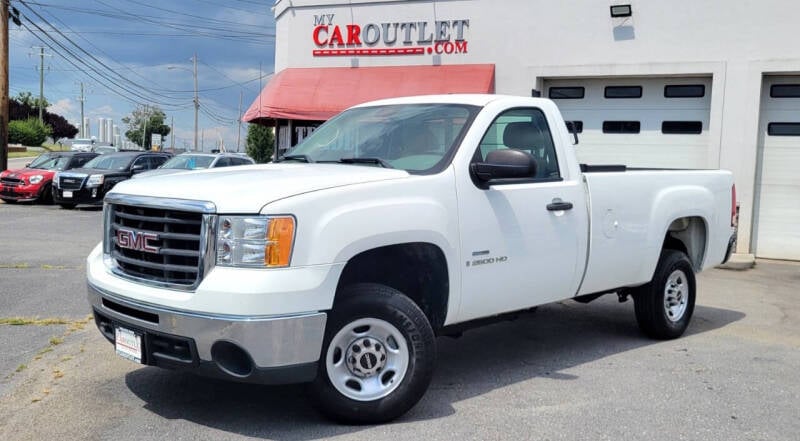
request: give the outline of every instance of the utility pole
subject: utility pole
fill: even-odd
[[[197,64],[197,56],[196,51],[193,57],[193,66],[194,88],[194,107],[195,111],[194,116],[194,146],[195,150],[197,149],[198,133],[198,118],[199,106],[198,87]]]
[[[9,2],[5,0],[0,0],[0,171],[8,169],[7,157],[8,153],[8,120],[9,98],[9,67],[8,63],[9,55]]]
[[[171,126],[170,130],[171,138],[171,148],[173,154],[174,152],[175,135],[174,128],[174,114],[171,118]]]
[[[236,152],[238,153],[239,152],[240,144],[242,120],[242,107],[243,91],[240,91],[239,111],[238,114],[238,126],[237,143],[237,147]]]
[[[201,134],[201,151],[204,152],[204,129]]]
[[[39,67],[40,79],[39,83],[40,87],[39,102],[38,101],[39,113],[39,119],[43,124],[44,99],[44,95],[43,91],[44,85],[44,56],[53,56],[50,54],[45,54],[45,47],[36,46],[32,49],[39,49],[40,63]]]
[[[143,129],[142,134],[142,148],[146,150],[147,150],[146,145],[146,131],[148,120],[148,111],[146,103],[143,110],[144,114],[143,120],[144,119]]]
[[[80,138],[87,138],[86,134],[84,132],[84,103],[85,99],[84,92],[84,83],[80,81],[80,95],[79,99],[80,105]]]

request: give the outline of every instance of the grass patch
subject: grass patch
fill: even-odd
[[[64,375],[65,374],[61,371],[57,369],[56,368],[53,372],[53,378],[56,379],[62,378]]]
[[[62,362],[66,362],[72,360],[73,357],[71,356],[63,356],[60,361]]]
[[[16,368],[15,372],[19,373],[27,368],[27,365],[23,364],[21,364]]]
[[[14,263],[12,264],[0,264],[0,269],[26,269],[31,267],[28,263]]]
[[[53,351],[53,348],[51,347],[45,347],[37,353],[38,358],[37,359],[37,360],[41,358],[41,356],[45,354]]]
[[[68,320],[59,318],[47,318],[43,319],[19,317],[11,317],[9,318],[0,318],[0,325],[9,325],[13,326],[34,325],[41,326],[56,325],[64,325],[72,323]]]
[[[61,270],[66,269],[66,267],[62,265],[55,265],[43,264],[39,267],[42,269],[47,270]]]
[[[51,337],[50,341],[49,339],[50,344],[54,346],[63,343],[64,339],[60,337]]]

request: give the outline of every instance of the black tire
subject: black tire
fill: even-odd
[[[72,203],[59,203],[60,206],[65,209],[74,209],[76,206],[76,204]]]
[[[39,203],[46,205],[53,205],[52,185],[47,183],[42,190],[39,197]]]
[[[434,368],[436,352],[435,337],[429,322],[424,314],[414,302],[400,292],[387,286],[375,284],[358,284],[346,287],[339,293],[328,321],[319,364],[319,372],[314,382],[309,385],[312,402],[324,415],[339,422],[361,424],[380,423],[392,420],[404,414],[420,400],[429,386]],[[327,368],[329,357],[332,363],[338,350],[340,363],[345,364],[344,360],[361,338],[352,339],[344,355],[337,349],[338,345],[329,351],[333,339],[341,330],[363,319],[388,322],[402,335],[407,353],[407,367],[399,383],[385,396],[369,401],[356,400],[345,395],[333,384]],[[379,368],[374,377],[385,385],[384,375],[391,371],[387,368],[384,374]],[[388,339],[382,342],[388,348],[393,345]],[[350,392],[357,394],[362,392],[359,387]],[[363,355],[358,360],[352,359],[355,364],[360,362]],[[341,367],[353,372],[351,367]]]
[[[691,262],[687,256],[681,251],[667,249],[662,251],[653,278],[649,283],[635,289],[633,293],[636,318],[640,329],[651,338],[664,340],[678,338],[684,333],[690,322],[694,310],[696,294],[696,286],[694,272]],[[674,306],[667,308],[667,301]],[[685,307],[679,306],[683,301],[685,301]]]

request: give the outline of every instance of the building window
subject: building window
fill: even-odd
[[[580,99],[584,98],[585,94],[585,87],[550,87],[548,95],[550,99]]]
[[[664,98],[702,98],[705,94],[705,85],[668,85],[664,87]]]
[[[771,86],[770,91],[770,97],[775,98],[800,98],[800,84],[777,84]]]
[[[774,122],[768,124],[768,136],[800,136],[800,123],[794,122]]]
[[[616,134],[636,134],[640,133],[640,121],[604,121],[602,129],[603,133]]]
[[[701,134],[702,130],[702,121],[662,121],[662,134]]]
[[[604,92],[604,97],[609,99],[632,98],[642,98],[642,86],[606,86]]]
[[[572,133],[572,127],[574,127],[575,132],[578,133],[582,133],[583,129],[583,121],[565,121],[565,123],[567,127],[568,132]]]

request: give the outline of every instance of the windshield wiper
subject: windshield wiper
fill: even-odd
[[[365,163],[366,164],[378,164],[384,168],[388,168],[393,169],[394,167],[389,163],[383,159],[375,157],[346,157],[344,158],[340,158],[339,161],[340,163],[355,164]]]
[[[278,162],[281,162],[285,160],[298,160],[303,161],[307,163],[312,163],[316,162],[307,155],[303,154],[294,154],[292,155],[285,155],[279,158]]]

